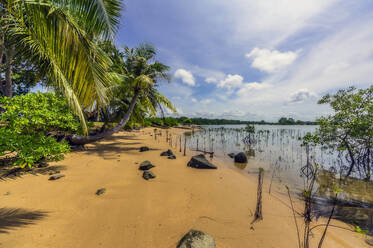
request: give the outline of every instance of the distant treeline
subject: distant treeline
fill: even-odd
[[[165,126],[176,126],[180,124],[185,125],[230,125],[250,124],[273,125],[316,125],[316,122],[296,120],[292,119],[294,118],[289,118],[283,117],[278,120],[278,122],[267,122],[263,120],[261,121],[243,121],[239,120],[217,119],[198,118],[178,117],[179,118],[172,117],[160,118],[159,117],[155,118],[147,118],[145,121],[146,126],[154,125]]]

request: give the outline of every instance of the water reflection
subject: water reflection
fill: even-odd
[[[241,164],[230,162],[237,168],[248,173],[249,170],[256,171],[259,166],[274,173],[276,180],[290,186],[300,192],[303,186],[303,179],[300,175],[300,169],[308,163],[315,162],[321,166],[316,183],[318,186],[317,198],[314,207],[317,216],[329,216],[333,203],[330,196],[334,196],[334,188],[341,188],[342,192],[339,197],[335,211],[335,218],[342,220],[353,225],[369,231],[373,235],[373,226],[372,222],[373,214],[373,186],[372,182],[366,182],[356,179],[351,178],[341,181],[337,174],[339,168],[343,167],[343,158],[337,153],[322,147],[310,148],[307,155],[306,149],[301,146],[301,138],[308,132],[314,132],[317,126],[297,126],[255,125],[256,131],[252,138],[255,141],[248,144],[242,141],[248,136],[244,129],[245,126],[226,126],[206,126],[204,130],[187,135],[188,143],[190,148],[195,149],[198,143],[199,149],[206,151],[214,151],[219,157],[228,158],[227,154],[244,151],[250,160],[249,164]]]
[[[373,235],[373,183],[353,178],[342,178],[342,180],[332,172],[325,170],[321,170],[319,173],[316,181],[319,187],[317,193],[318,197],[314,209],[317,216],[322,216],[329,217],[333,204],[332,196],[335,194],[333,189],[338,188],[342,189],[342,191],[338,196],[335,211],[333,218],[341,220],[354,226],[354,227],[359,226],[361,229],[369,231],[369,234]]]
[[[247,167],[247,163],[234,163],[235,167],[241,170],[243,170]]]

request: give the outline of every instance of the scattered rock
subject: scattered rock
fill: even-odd
[[[106,191],[106,189],[105,188],[101,188],[97,190],[95,194],[98,195],[104,194]]]
[[[247,155],[246,157],[245,153],[241,152],[237,154],[234,156],[234,162],[239,163],[247,163],[248,159],[247,161]]]
[[[201,154],[199,155],[193,156],[189,162],[188,162],[187,166],[194,168],[201,169],[217,169],[217,167],[209,162],[203,154]]]
[[[143,172],[143,176],[142,177],[146,180],[152,179],[156,178],[155,174],[152,172],[147,170]]]
[[[152,165],[150,161],[146,160],[147,161],[142,162],[139,167],[139,170],[145,171],[150,169],[156,166]]]
[[[38,168],[43,168],[48,167],[48,163],[44,162],[40,162],[38,165]]]
[[[59,174],[61,172],[58,170],[54,170],[56,171],[51,171],[50,170],[49,175]]]
[[[65,176],[66,175],[61,174],[57,174],[52,176],[48,179],[51,180],[57,180]]]
[[[10,195],[12,193],[9,192],[7,192],[3,195]]]
[[[231,153],[227,154],[230,158],[234,158],[235,157],[235,153]]]
[[[208,234],[201,231],[195,230],[190,230],[180,241],[177,246],[177,248],[215,248],[216,246],[213,237]]]
[[[143,152],[151,150],[146,146],[142,147],[140,147],[140,152]]]
[[[373,239],[366,239],[365,241],[368,245],[373,246]]]
[[[160,156],[170,156],[174,155],[172,151],[170,149],[164,152],[162,152]]]
[[[170,155],[172,156],[168,156],[168,159],[176,159],[176,156],[174,155]]]

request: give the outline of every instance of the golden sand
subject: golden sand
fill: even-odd
[[[185,158],[176,147],[172,149],[177,157],[175,161],[160,156],[160,152],[170,148],[165,141],[165,136],[159,137],[157,141],[151,136],[152,128],[133,132],[122,132],[98,143],[87,146],[87,150],[70,153],[64,160],[50,165],[55,166],[63,166],[65,177],[55,181],[48,181],[49,175],[26,175],[21,178],[0,181],[0,247],[9,248],[99,248],[175,248],[181,237],[192,228],[207,232],[214,237],[218,248],[271,248],[282,248],[297,247],[296,232],[292,213],[288,206],[289,201],[283,194],[268,195],[267,190],[268,184],[264,182],[263,205],[264,220],[251,225],[256,202],[257,178],[253,175],[246,175],[215,159],[211,161],[219,167],[217,170],[198,170],[185,166],[193,153],[188,150]],[[330,228],[323,247],[331,248],[336,247],[369,247],[365,244],[363,235],[337,228]],[[137,167],[143,160],[150,160],[156,167],[151,170],[158,176],[153,180],[145,181]],[[313,247],[317,247],[316,242],[323,228],[314,231]],[[154,150],[140,153],[138,148],[145,145]],[[106,188],[106,192],[98,197],[95,193],[100,188]],[[350,228],[345,224],[332,219],[332,224]],[[18,221],[23,218],[27,222],[12,225],[12,221]],[[29,219],[34,213],[41,218]],[[12,216],[8,210],[15,210]],[[296,207],[301,211],[299,202]],[[176,128],[173,132],[182,132]]]

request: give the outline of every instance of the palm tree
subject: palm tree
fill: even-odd
[[[99,47],[95,42],[100,39],[111,40],[118,26],[121,8],[121,0],[50,0],[46,1],[34,0],[0,0],[1,25],[0,36],[0,68],[5,64],[5,80],[0,87],[4,95],[12,97],[12,83],[11,79],[12,63],[14,56],[23,56],[32,62],[38,69],[40,78],[47,78],[47,84],[63,94],[71,107],[78,116],[82,123],[85,131],[87,131],[83,110],[103,106],[108,103],[107,88],[112,80],[111,74],[107,73],[112,61]]]
[[[161,80],[168,80],[169,82],[170,77],[168,73],[169,67],[159,62],[154,60],[156,53],[155,48],[149,44],[145,44],[133,49],[124,46],[124,53],[121,54],[125,60],[122,65],[125,73],[122,77],[122,79],[115,87],[112,91],[117,92],[117,99],[115,99],[118,104],[119,101],[119,107],[114,108],[114,111],[122,110],[123,106],[128,106],[127,110],[117,125],[113,128],[88,137],[73,135],[70,138],[71,143],[78,145],[82,145],[96,141],[109,136],[121,130],[129,120],[136,106],[140,109],[140,115],[146,113],[155,114],[157,109],[163,105],[175,112],[177,112],[169,100],[159,92],[156,88]],[[127,102],[128,97],[131,97],[131,100]]]

